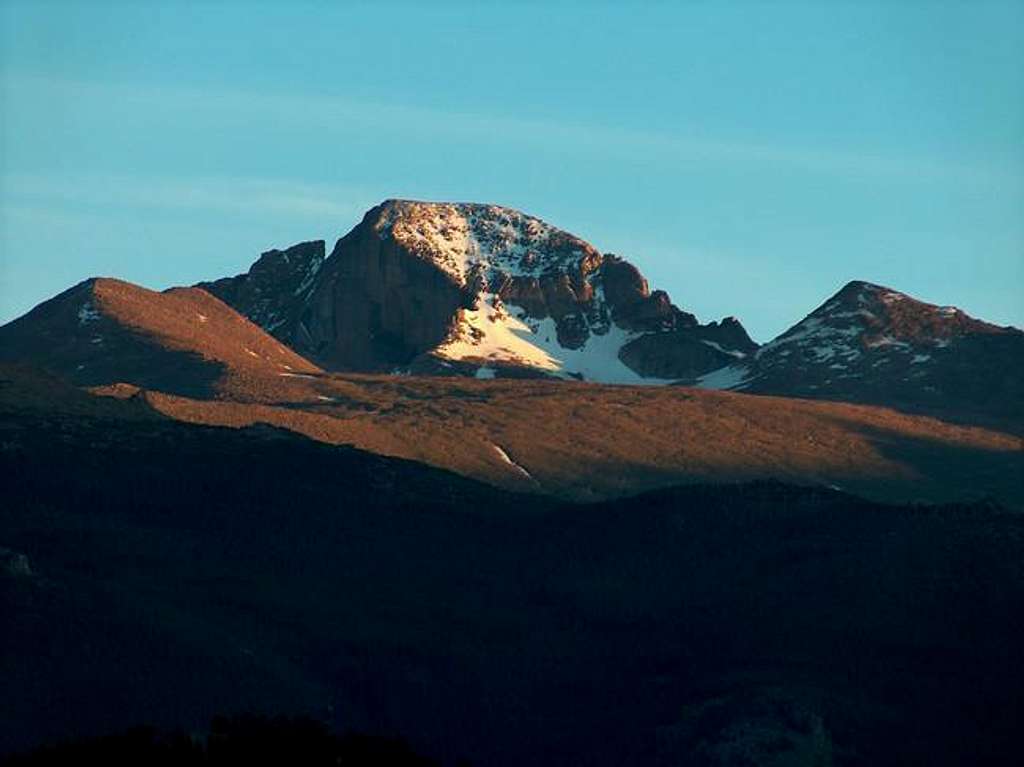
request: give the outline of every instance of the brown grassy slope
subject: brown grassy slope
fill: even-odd
[[[344,375],[279,376],[228,380],[216,402],[147,391],[144,396],[152,407],[169,416],[190,422],[239,426],[266,421],[317,439],[424,462],[511,489],[545,492],[579,500],[612,497],[682,482],[731,482],[770,477],[795,483],[831,485],[875,499],[936,501],[992,495],[1012,505],[1024,505],[1024,455],[1019,437],[981,428],[960,426],[877,407],[706,391],[676,387],[624,387],[565,382],[421,378]]]
[[[264,370],[270,367],[293,369],[297,372],[318,372],[318,368],[267,334],[260,328],[204,290],[196,288],[176,288],[160,293],[118,280],[100,279],[95,282],[94,293],[101,309],[129,327],[145,333],[170,348],[181,351],[197,351],[206,358],[240,369]]]
[[[319,369],[280,343],[215,297],[198,288],[177,288],[160,293],[115,279],[98,278],[85,281],[35,308],[31,312],[0,329],[0,360],[32,364],[81,385],[101,385],[123,381],[150,388],[192,395],[212,396],[229,378],[243,380],[280,371],[315,372]]]

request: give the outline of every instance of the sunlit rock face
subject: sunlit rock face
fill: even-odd
[[[420,373],[490,376],[546,376],[615,383],[660,383],[691,379],[753,353],[756,347],[735,319],[704,325],[674,306],[664,291],[651,291],[638,269],[621,258],[600,253],[594,246],[533,216],[495,205],[390,200],[372,209],[321,264],[311,243],[265,254],[248,274],[205,286],[284,341],[330,370],[403,370]]]

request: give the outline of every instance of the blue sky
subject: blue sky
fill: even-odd
[[[492,202],[521,208],[634,261],[653,283],[704,321],[735,313],[762,342],[796,322],[849,279],[873,280],[1002,324],[1024,325],[1024,2],[883,2],[602,4],[598,3],[194,3],[0,2],[0,323],[91,274],[112,275],[157,289],[242,272],[264,250],[310,239],[336,240],[371,206],[388,197]]]

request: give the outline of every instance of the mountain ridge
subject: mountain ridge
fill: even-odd
[[[190,329],[163,334],[199,383],[188,392],[187,374],[169,388],[159,375],[145,378],[144,353],[134,346],[119,353],[137,365],[125,382],[185,395],[207,391],[231,369],[233,386],[259,367],[253,360],[238,359],[238,350],[249,349],[253,358],[295,353],[303,375],[322,371],[491,378],[550,378],[621,384],[676,384],[757,394],[882,405],[968,423],[1024,431],[1019,403],[1024,400],[1024,331],[979,321],[954,307],[936,306],[872,282],[850,281],[798,323],[764,345],[756,344],[734,316],[703,324],[650,285],[636,266],[536,217],[495,204],[439,203],[391,199],[373,207],[328,253],[325,240],[312,240],[264,252],[246,273],[159,294],[122,283],[120,290],[154,302],[154,315],[167,314],[158,304],[188,297],[193,303],[216,302],[227,325],[198,346]],[[48,331],[44,304],[0,329],[0,359],[56,364],[61,349],[70,357],[56,366],[85,386],[118,383],[109,347],[90,348],[81,331],[92,315],[65,317],[76,351]],[[252,323],[247,339],[263,331],[266,355],[236,337],[233,349],[223,348],[216,336],[232,337],[243,321]],[[39,331],[50,350],[33,349],[32,333],[12,344],[17,328],[27,328],[44,314]],[[136,317],[132,337],[160,338],[162,332]],[[88,377],[88,367],[107,364],[111,375]],[[263,371],[288,376],[288,368],[271,366]],[[166,372],[173,367],[169,358],[155,366]],[[223,315],[232,309],[247,320]]]
[[[957,307],[933,305],[886,286],[860,280],[849,282],[799,322],[757,350],[754,355],[704,377],[701,385],[757,393],[885,404],[911,410],[928,411],[958,410],[998,419],[1019,417],[1019,407],[1024,398],[1024,332],[1011,326],[999,326],[976,319]]]
[[[204,290],[193,288],[172,288],[161,293],[113,278],[100,277],[87,279],[38,306],[20,318],[0,328],[0,361],[34,364],[61,375],[78,386],[93,386],[125,381],[141,386],[186,395],[209,395],[225,377],[243,378],[263,374],[313,374],[320,369],[265,333],[262,329]]]

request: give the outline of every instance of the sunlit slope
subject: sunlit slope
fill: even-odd
[[[98,385],[121,381],[167,391],[208,397],[227,381],[280,372],[312,373],[319,369],[286,347],[208,292],[195,288],[177,288],[161,293],[115,279],[94,277],[41,304],[22,317],[0,328],[0,361],[35,365],[79,385]]]
[[[448,469],[504,487],[581,499],[612,497],[681,482],[732,482],[768,477],[804,484],[837,487],[873,498],[900,500],[941,500],[994,496],[1016,505],[1024,501],[1023,455],[1019,438],[991,430],[953,425],[927,417],[907,415],[879,407],[708,391],[678,387],[620,387],[567,382],[289,374],[246,380],[214,401],[146,391],[142,396],[156,411],[189,422],[239,426],[262,422],[279,425],[324,442],[353,445],[382,454],[407,458]]]

